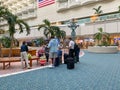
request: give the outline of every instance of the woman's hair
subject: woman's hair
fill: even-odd
[[[53,36],[51,36],[51,39],[55,37]]]
[[[69,40],[72,40],[71,36],[70,38],[69,36]]]
[[[25,45],[25,43],[27,42],[23,41],[23,45]]]

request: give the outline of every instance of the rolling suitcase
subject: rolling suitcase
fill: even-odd
[[[74,69],[75,65],[74,63],[74,59],[72,57],[68,57],[67,60],[67,69]]]
[[[64,53],[64,64],[67,64],[67,58],[70,56],[66,53]]]

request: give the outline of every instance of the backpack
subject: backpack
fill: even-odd
[[[75,43],[74,46],[74,52],[79,49],[80,49],[78,45]]]

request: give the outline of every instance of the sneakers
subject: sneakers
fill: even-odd
[[[55,67],[54,65],[50,65],[49,68],[51,69]]]
[[[46,65],[49,65],[48,61],[47,63],[46,61]]]
[[[31,69],[31,67],[27,67],[27,69]]]

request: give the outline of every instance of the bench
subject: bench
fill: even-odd
[[[17,52],[14,54],[16,56],[8,57],[8,56],[5,57],[2,57],[0,58],[0,63],[2,63],[3,64],[3,69],[4,69],[9,66],[10,67],[10,65],[12,62],[21,62],[21,59],[20,59],[20,50],[18,49],[16,51],[14,50],[14,52]],[[31,59],[29,59],[29,63],[31,68],[32,67],[32,62],[33,60],[36,60],[38,65],[39,57],[35,56],[36,53],[36,50],[31,50],[28,53],[30,53],[32,56]],[[2,53],[2,54],[4,54]],[[16,53],[18,53],[16,54]],[[6,52],[6,51],[5,51]],[[7,55],[7,54],[6,54]],[[19,56],[18,55],[19,55]],[[16,57],[17,56],[17,57]]]
[[[32,56],[30,60],[29,58],[29,63],[31,68],[32,66],[32,61],[35,60],[37,61],[37,63],[38,65],[38,60],[39,62],[40,58],[36,56]]]
[[[0,63],[3,63],[3,69],[4,69],[9,66],[10,66],[10,63],[13,62],[20,62],[20,57],[2,57],[4,58],[0,58]]]
[[[10,67],[11,63],[14,62],[21,62],[21,61],[20,57],[2,57],[4,58],[0,58],[0,63],[4,64],[3,65],[3,69],[7,68],[5,67]],[[35,56],[32,56],[30,60],[29,58],[29,63],[31,68],[32,66],[32,61],[34,60],[38,61],[37,62],[38,65],[39,57]]]

